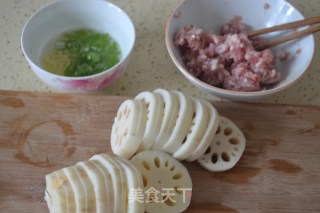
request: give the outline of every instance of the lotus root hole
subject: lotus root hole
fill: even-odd
[[[160,166],[160,161],[159,157],[156,157],[154,160],[155,165],[158,169]]]
[[[233,138],[229,139],[229,142],[234,145],[240,144],[239,143],[239,142],[238,138]]]
[[[215,153],[214,153],[211,158],[212,163],[215,164],[217,163],[218,159],[218,155]]]
[[[229,162],[230,161],[230,157],[228,153],[224,152],[223,152],[221,156],[222,158],[225,162]]]
[[[221,127],[219,126],[216,132],[216,134],[219,134],[221,130]]]
[[[165,162],[165,167],[169,167],[168,166],[169,163],[167,159]]]
[[[149,171],[151,168],[149,163],[145,161],[143,161],[142,164],[145,169]]]
[[[234,158],[236,155],[236,154],[232,152],[231,154]]]
[[[148,195],[148,196],[147,200],[148,198],[147,203],[152,203],[156,202],[157,197],[155,192],[150,192]]]
[[[239,151],[238,147],[234,147],[235,152],[236,151]]]
[[[144,188],[145,187],[148,185],[148,181],[146,177],[144,176],[142,176]]]
[[[177,180],[181,178],[182,176],[182,174],[180,173],[176,173],[172,178],[175,180]]]
[[[164,196],[163,195],[163,200],[166,205],[170,206],[174,206],[175,205],[175,201],[169,196],[170,197]]]
[[[196,116],[196,112],[194,112],[192,118],[194,119]]]
[[[217,140],[216,145],[220,146],[221,144],[219,140],[218,142]]]
[[[208,148],[205,153],[205,154],[209,154],[211,151],[211,147],[208,147]]]
[[[181,194],[182,194],[182,190],[177,186],[174,187],[176,193]]]
[[[175,170],[175,166],[172,166],[170,169],[170,171],[174,171]]]
[[[228,127],[224,129],[224,134],[227,136],[231,134],[232,134],[232,129],[229,127]]]

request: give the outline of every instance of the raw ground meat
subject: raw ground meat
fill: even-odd
[[[253,44],[260,42],[260,39],[250,40],[244,32],[245,28],[241,21],[241,17],[236,16],[227,24],[222,27],[221,31],[222,35],[218,35],[204,31],[203,29],[195,27],[191,25],[182,28],[174,35],[174,44],[179,48],[182,55],[182,59],[190,73],[201,80],[209,84],[226,89],[237,91],[244,91],[249,92],[261,90],[265,85],[277,83],[282,76],[274,68],[275,59],[271,51],[267,49],[262,51],[256,51]]]
[[[245,27],[241,22],[241,16],[235,16],[229,23],[222,26],[221,33],[222,35],[227,34],[236,34],[241,33],[245,31]]]

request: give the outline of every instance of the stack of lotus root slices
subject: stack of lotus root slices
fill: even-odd
[[[114,155],[104,154],[96,155],[88,160],[69,167],[58,170],[46,176],[47,187],[45,193],[45,198],[51,213],[60,212],[82,212],[138,213],[142,212],[155,213],[176,213],[185,211],[190,204],[192,192],[192,181],[187,169],[180,161],[184,160],[189,162],[196,161],[207,170],[213,172],[221,172],[232,168],[239,160],[245,148],[245,137],[237,125],[227,118],[219,115],[216,109],[207,101],[190,97],[178,91],[169,91],[161,88],[151,92],[142,92],[133,99],[126,100],[120,105],[112,127],[111,136],[111,147]]]
[[[139,94],[133,99],[126,100],[120,106],[112,128],[111,139],[111,146],[114,154],[130,159],[134,154],[147,150],[161,150],[171,155],[178,160],[191,162],[197,160],[205,168],[213,172],[224,171],[233,167],[239,160],[245,148],[246,141],[244,135],[234,122],[223,116],[220,116],[214,106],[207,101],[190,97],[178,91],[170,91],[163,89],[157,89],[152,92],[143,92]]]

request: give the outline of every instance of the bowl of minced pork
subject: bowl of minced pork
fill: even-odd
[[[167,22],[165,35],[167,48],[173,62],[182,74],[194,85],[211,95],[225,99],[239,101],[253,101],[273,95],[289,87],[301,79],[311,64],[315,50],[315,40],[313,35],[306,36],[268,49],[258,49],[262,44],[277,38],[288,35],[297,29],[271,33],[254,37],[248,37],[246,33],[252,31],[303,19],[303,15],[291,4],[283,0],[270,0],[262,1],[240,0],[236,1],[222,0],[204,0],[198,1],[184,0],[174,9]]]

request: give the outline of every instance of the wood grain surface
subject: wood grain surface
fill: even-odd
[[[320,107],[316,107],[260,104],[250,104],[226,102],[213,103],[220,114],[228,117],[236,123],[244,132],[247,139],[247,147],[240,161],[232,170],[221,173],[210,173],[205,171],[196,163],[184,163],[190,172],[194,185],[191,205],[186,212],[219,212],[228,213],[239,212],[248,213],[263,212],[300,213],[320,212]],[[43,194],[45,187],[45,175],[60,168],[74,164],[79,161],[87,160],[93,155],[99,153],[111,153],[109,141],[111,127],[118,108],[125,97],[115,97],[69,94],[49,94],[0,91],[0,212],[13,213],[49,212],[43,198]]]

